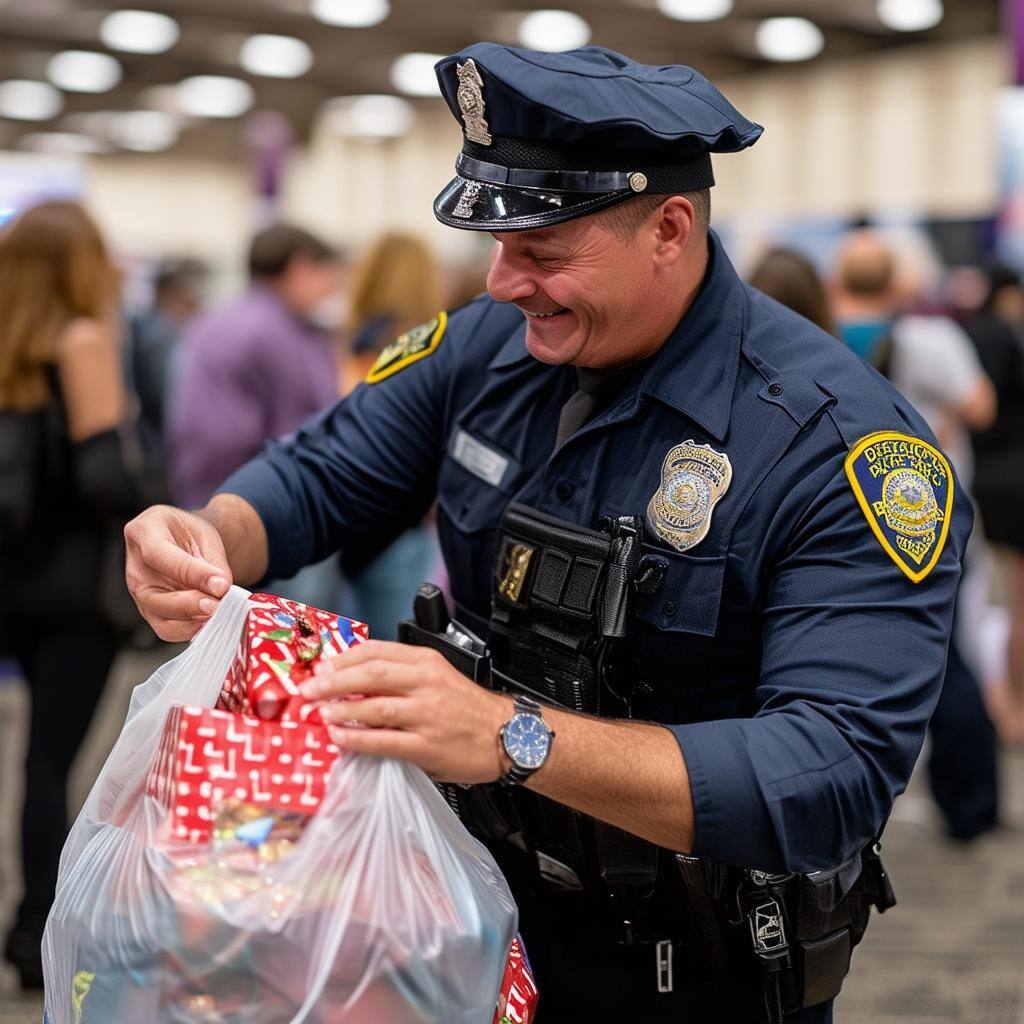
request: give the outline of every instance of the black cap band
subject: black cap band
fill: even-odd
[[[630,165],[627,155],[584,150],[580,147],[567,147],[509,138],[495,138],[493,145],[485,147],[467,140],[456,162],[456,171],[463,177],[496,185],[505,185],[516,188],[533,188],[564,192],[603,193],[626,190],[639,194],[671,194],[701,190],[715,185],[710,156],[707,152],[694,156],[669,158],[665,163]]]

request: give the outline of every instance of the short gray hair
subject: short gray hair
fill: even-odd
[[[630,241],[635,238],[640,227],[654,211],[671,196],[664,194],[638,195],[608,209],[605,213],[610,230],[624,241]],[[690,202],[694,209],[696,229],[699,234],[705,234],[709,228],[711,207],[709,187],[697,191],[677,193]]]

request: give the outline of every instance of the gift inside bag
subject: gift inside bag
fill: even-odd
[[[90,1024],[145,1021],[155,1024],[388,1024],[491,1021],[511,1005],[501,988],[514,983],[516,909],[506,884],[489,853],[467,833],[429,779],[408,763],[337,752],[314,707],[303,704],[297,688],[321,658],[340,655],[367,636],[363,625],[279,598],[233,589],[187,650],[135,690],[125,727],[68,838],[43,946],[49,1024]]]

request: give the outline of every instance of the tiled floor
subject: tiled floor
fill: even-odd
[[[898,804],[885,836],[886,859],[901,903],[897,909],[875,920],[854,959],[854,967],[837,1004],[836,1019],[839,1024],[1024,1024],[1024,750],[1004,755],[1004,785],[1007,828],[966,848],[940,838],[930,805],[918,779]],[[18,755],[16,739],[24,711],[24,697],[12,687],[0,684],[0,879],[0,931],[11,901],[11,814],[17,796],[12,787]],[[134,655],[119,661],[98,722],[78,763],[71,799],[80,801],[103,757],[126,707],[131,686],[145,678],[154,666],[153,657]],[[15,996],[0,968],[0,1024],[39,1024],[42,1001]]]

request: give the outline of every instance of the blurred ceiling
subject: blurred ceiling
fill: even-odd
[[[396,92],[389,77],[393,61],[405,52],[451,53],[480,38],[515,43],[520,18],[533,7],[509,0],[391,0],[389,16],[368,29],[327,26],[311,16],[311,0],[137,0],[127,3],[80,0],[0,0],[0,90],[7,79],[46,81],[48,61],[59,51],[70,49],[108,53],[120,61],[124,75],[118,85],[102,93],[62,92],[63,110],[57,115],[34,121],[0,117],[0,149],[38,145],[38,132],[91,132],[88,112],[169,108],[174,102],[173,86],[192,75],[228,75],[246,80],[255,92],[253,110],[277,110],[287,117],[297,138],[306,139],[322,105],[331,98],[359,94]],[[899,32],[884,28],[876,14],[876,0],[736,0],[729,16],[713,22],[681,22],[664,16],[654,0],[568,0],[560,6],[585,18],[591,29],[591,42],[618,49],[646,64],[689,63],[713,79],[771,65],[759,55],[754,39],[761,19],[781,15],[806,17],[819,26],[825,39],[818,61],[911,44],[957,40],[997,32],[999,0],[946,0],[943,21],[927,31]],[[143,9],[171,15],[181,27],[180,39],[166,52],[154,55],[119,52],[102,45],[98,27],[110,11],[123,8]],[[302,77],[283,79],[245,73],[238,60],[242,42],[257,32],[296,37],[312,47],[313,65]],[[245,118],[179,117],[174,153],[228,157],[241,151]],[[440,102],[423,97],[410,102],[423,108]]]

